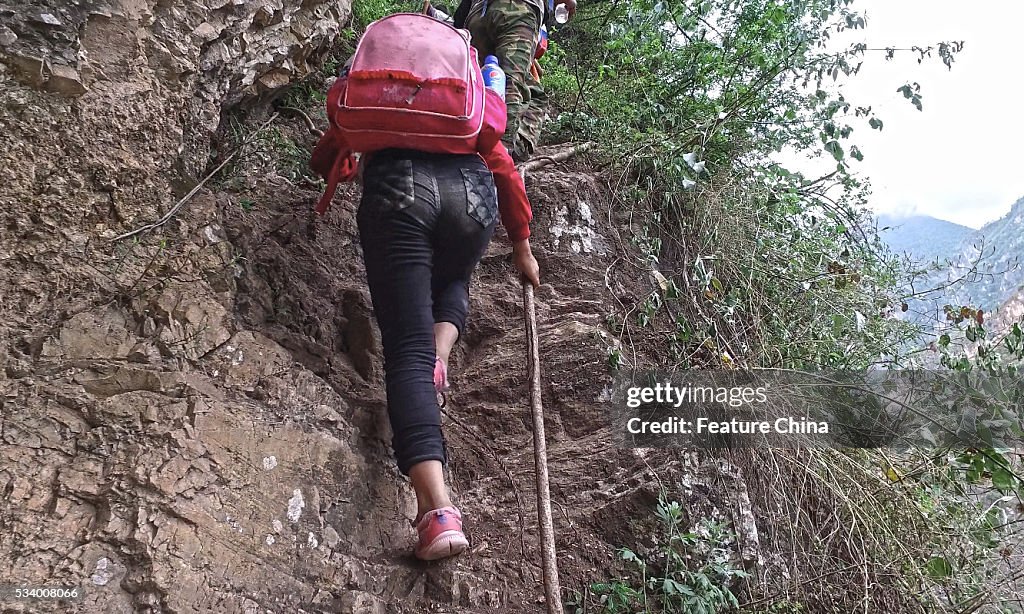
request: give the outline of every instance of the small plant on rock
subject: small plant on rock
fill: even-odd
[[[689,530],[685,529],[683,509],[679,503],[662,496],[655,509],[658,527],[653,546],[643,555],[626,548],[619,549],[618,554],[630,573],[629,577],[591,584],[585,596],[570,604],[576,614],[589,611],[611,614],[630,612],[650,612],[698,614],[713,614],[737,607],[739,603],[730,588],[735,581],[748,575],[732,565],[729,546],[734,537],[723,524],[705,519]]]

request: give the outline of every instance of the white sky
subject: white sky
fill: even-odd
[[[853,6],[867,17],[867,28],[853,32],[842,43],[864,41],[870,47],[892,47],[928,46],[944,40],[962,40],[966,43],[949,72],[935,54],[919,66],[912,52],[898,52],[894,60],[885,62],[883,52],[868,52],[861,72],[841,88],[847,100],[858,106],[871,106],[885,125],[882,131],[871,130],[861,118],[850,122],[855,129],[850,142],[858,145],[866,157],[862,163],[851,162],[853,169],[871,180],[873,191],[869,204],[876,212],[899,214],[919,213],[977,228],[1004,215],[1018,198],[1024,197],[1024,122],[1021,115],[1024,104],[1024,74],[1021,32],[1024,27],[1024,0],[857,0]],[[920,112],[896,90],[906,82],[920,82],[924,111]]]

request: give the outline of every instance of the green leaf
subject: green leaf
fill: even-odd
[[[825,144],[825,149],[838,161],[843,160],[844,156],[844,152],[842,147],[837,140],[832,140]]]
[[[926,569],[930,576],[934,578],[943,578],[952,575],[953,571],[953,567],[947,559],[943,557],[933,557],[926,565]]]
[[[1014,491],[1017,481],[1013,473],[1003,467],[999,467],[992,472],[992,482],[994,487],[1003,493],[1009,493]]]

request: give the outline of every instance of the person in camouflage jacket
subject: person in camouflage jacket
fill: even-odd
[[[541,26],[554,12],[556,4],[565,4],[571,16],[575,12],[576,0],[463,0],[470,5],[463,26],[470,31],[472,44],[478,51],[480,58],[495,54],[507,76],[506,99],[508,122],[503,141],[517,163],[528,160],[538,143],[543,120],[546,96],[538,78],[530,69],[534,59]],[[456,26],[461,21],[456,12]]]

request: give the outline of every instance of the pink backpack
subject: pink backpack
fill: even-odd
[[[328,91],[326,108],[330,126],[314,150],[310,165],[328,184],[316,207],[319,214],[326,212],[339,182],[354,180],[358,169],[353,152],[367,153],[388,148],[412,149],[434,153],[466,154],[490,150],[497,145],[505,130],[506,110],[501,97],[485,88],[475,49],[470,46],[467,33],[425,15],[404,13],[389,16],[370,24],[359,43],[348,68]]]
[[[475,150],[475,142],[483,124],[485,94],[475,50],[471,47],[467,33],[426,15],[404,13],[385,17],[368,26],[356,49],[348,73],[346,90],[328,110],[332,121],[342,133],[352,150],[362,152],[397,147],[439,153],[469,153]]]

